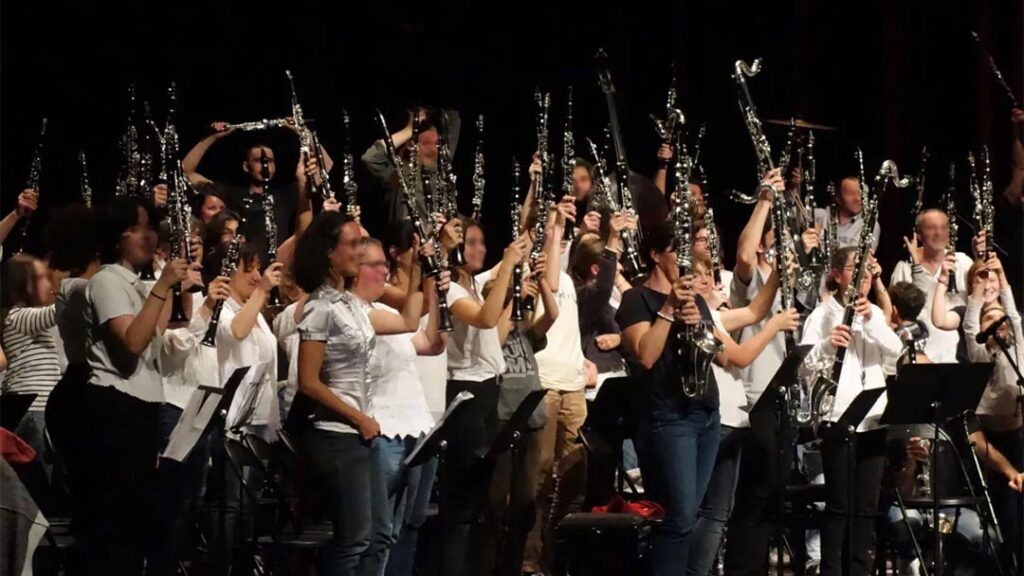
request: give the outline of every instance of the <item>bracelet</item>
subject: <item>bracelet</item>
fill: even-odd
[[[154,297],[161,301],[166,301],[167,297],[166,295],[162,296],[159,295],[154,292],[156,291],[151,291],[149,294]]]
[[[671,323],[675,323],[675,319],[670,315],[665,313],[658,309],[657,313],[657,317],[665,320]]]

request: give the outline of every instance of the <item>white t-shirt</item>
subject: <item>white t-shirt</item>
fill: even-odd
[[[547,346],[535,354],[540,373],[540,380],[543,387],[547,389],[568,392],[583,390],[586,385],[586,380],[580,332],[576,290],[571,277],[564,272],[560,272],[559,289],[554,295],[559,307],[558,316],[546,334]],[[543,314],[543,300],[537,302],[537,314]]]
[[[776,335],[748,367],[741,371],[743,381],[745,385],[748,404],[753,406],[770,383],[785,358],[785,336],[781,332]],[[731,302],[732,308],[740,308],[748,305],[765,285],[769,275],[762,272],[760,266],[756,266],[750,285],[743,285],[738,276],[734,275],[732,281]],[[743,342],[753,337],[763,329],[770,320],[771,314],[759,322],[744,328],[740,334],[739,342]],[[781,304],[778,292],[771,307],[772,312],[780,310]]]
[[[453,315],[452,319],[454,329],[448,336],[447,344],[448,366],[448,379],[481,382],[493,378],[505,372],[506,366],[500,342],[497,328],[481,329],[470,326],[463,322]],[[479,303],[483,302],[475,295],[470,293],[459,284],[452,282],[447,293],[447,301],[450,309],[459,299],[470,298]],[[476,291],[479,295],[481,286],[478,282]]]
[[[911,265],[905,261],[899,261],[894,269],[890,285],[899,282],[911,282],[923,291],[926,297],[926,302],[917,319],[925,324],[929,332],[928,340],[925,344],[924,353],[932,363],[957,363],[957,351],[959,343],[959,333],[955,330],[949,331],[937,329],[932,323],[931,318],[932,303],[937,282],[941,270],[937,269],[933,274],[922,268],[920,273],[913,275]],[[946,294],[945,299],[947,311],[959,306],[964,306],[969,289],[966,285],[966,276],[973,262],[966,254],[956,252],[957,263],[956,278],[958,294]]]
[[[888,325],[880,308],[871,304],[871,318],[866,322],[862,316],[855,316],[851,328],[853,336],[851,344],[846,353],[836,392],[833,409],[826,419],[835,423],[862,390],[885,387],[884,364],[890,363],[903,352],[902,341]],[[834,298],[818,306],[807,319],[801,343],[813,345],[801,368],[801,377],[813,378],[815,366],[836,355],[836,348],[831,344],[830,337],[831,329],[843,322],[845,308]],[[875,403],[856,430],[861,432],[883,427],[880,418],[887,404],[884,392]]]
[[[975,338],[980,331],[980,314],[982,302],[969,296],[963,324],[969,355],[972,362],[995,363],[993,374],[983,393],[976,410],[976,414],[995,416],[1010,416],[1016,414],[1018,406],[1017,402],[1018,388],[1016,374],[1006,357],[999,349],[990,352],[985,345],[977,344]],[[1024,331],[1022,331],[1021,316],[1017,310],[1011,289],[1007,288],[1001,292],[1000,297],[1010,324],[1014,342],[1008,350],[1018,366],[1024,365]]]
[[[447,348],[439,354],[434,356],[416,356],[414,362],[422,389],[430,414],[435,421],[443,415],[446,405],[446,397],[448,357]],[[429,317],[425,315],[421,318],[419,329],[422,330],[426,327]]]
[[[417,354],[413,341],[417,332],[393,335],[378,335],[370,359],[369,370],[370,378],[374,380],[375,396],[374,405],[375,417],[380,425],[382,435],[393,438],[409,436],[416,437],[429,431],[435,423],[428,408],[415,364]],[[376,302],[372,308],[398,314],[397,310]]]
[[[737,428],[749,428],[749,414],[745,409],[748,405],[742,377],[742,369],[734,367],[724,368],[716,363],[712,364],[719,392],[720,412],[722,425]],[[721,312],[717,310],[712,310],[711,315],[716,325],[720,330],[726,331],[721,319]]]
[[[281,405],[282,414],[286,415],[290,409],[292,403],[297,392],[298,381],[297,376],[297,362],[300,339],[298,331],[298,324],[295,319],[295,312],[299,303],[295,302],[283,309],[274,319],[273,325],[274,333],[280,345],[286,356],[283,360],[288,361],[288,373]]]
[[[197,292],[190,295],[185,293],[183,296],[192,298],[192,317],[188,326],[165,330],[160,336],[161,347],[159,358],[161,376],[163,384],[165,403],[184,409],[187,405],[199,382],[189,382],[186,378],[186,366],[191,354],[195,352],[203,338],[209,322],[199,313],[205,299],[201,293]]]

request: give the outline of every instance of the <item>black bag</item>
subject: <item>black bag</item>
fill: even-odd
[[[556,557],[555,573],[567,576],[629,576],[649,573],[648,559],[651,542],[652,522],[635,514],[621,513],[578,513],[568,515],[558,524],[555,535]]]

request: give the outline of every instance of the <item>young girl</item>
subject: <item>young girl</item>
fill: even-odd
[[[47,268],[43,261],[23,253],[14,255],[4,263],[2,301],[2,345],[8,357],[9,368],[3,379],[3,394],[36,394],[27,414],[13,431],[34,448],[41,462],[44,451],[44,411],[49,395],[61,376],[56,343],[50,331],[56,324],[55,307],[52,303],[51,284]]]
[[[310,459],[314,479],[318,481],[328,515],[334,525],[333,538],[321,553],[321,571],[325,574],[378,574],[383,559],[369,550],[373,516],[388,512],[383,472],[372,457],[372,445],[380,436],[381,428],[374,415],[373,399],[375,392],[369,378],[369,358],[375,346],[377,335],[411,333],[418,326],[423,299],[419,291],[420,277],[418,259],[411,259],[410,294],[400,315],[382,310],[367,310],[346,287],[346,282],[358,276],[360,265],[360,228],[350,217],[336,212],[323,212],[314,218],[297,245],[294,273],[298,285],[310,294],[299,326],[300,340],[298,365],[299,391],[315,405],[312,427],[303,433],[301,440]],[[429,246],[423,246],[420,253],[429,253]]]

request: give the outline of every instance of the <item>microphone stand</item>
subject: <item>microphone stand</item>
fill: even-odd
[[[1018,414],[1024,414],[1024,377],[1016,360],[1010,352],[1010,344],[1001,336],[997,332],[991,336],[997,344],[1016,375],[1017,381],[1018,396],[1016,401]],[[1010,559],[1012,564],[1011,568],[1016,569],[1016,564],[1024,561],[1024,537],[1019,541],[1014,543],[1015,550],[1011,551]],[[1017,514],[1018,526],[1024,526],[1024,507],[1018,505]],[[1020,462],[1024,462],[1024,442],[1021,446]]]

